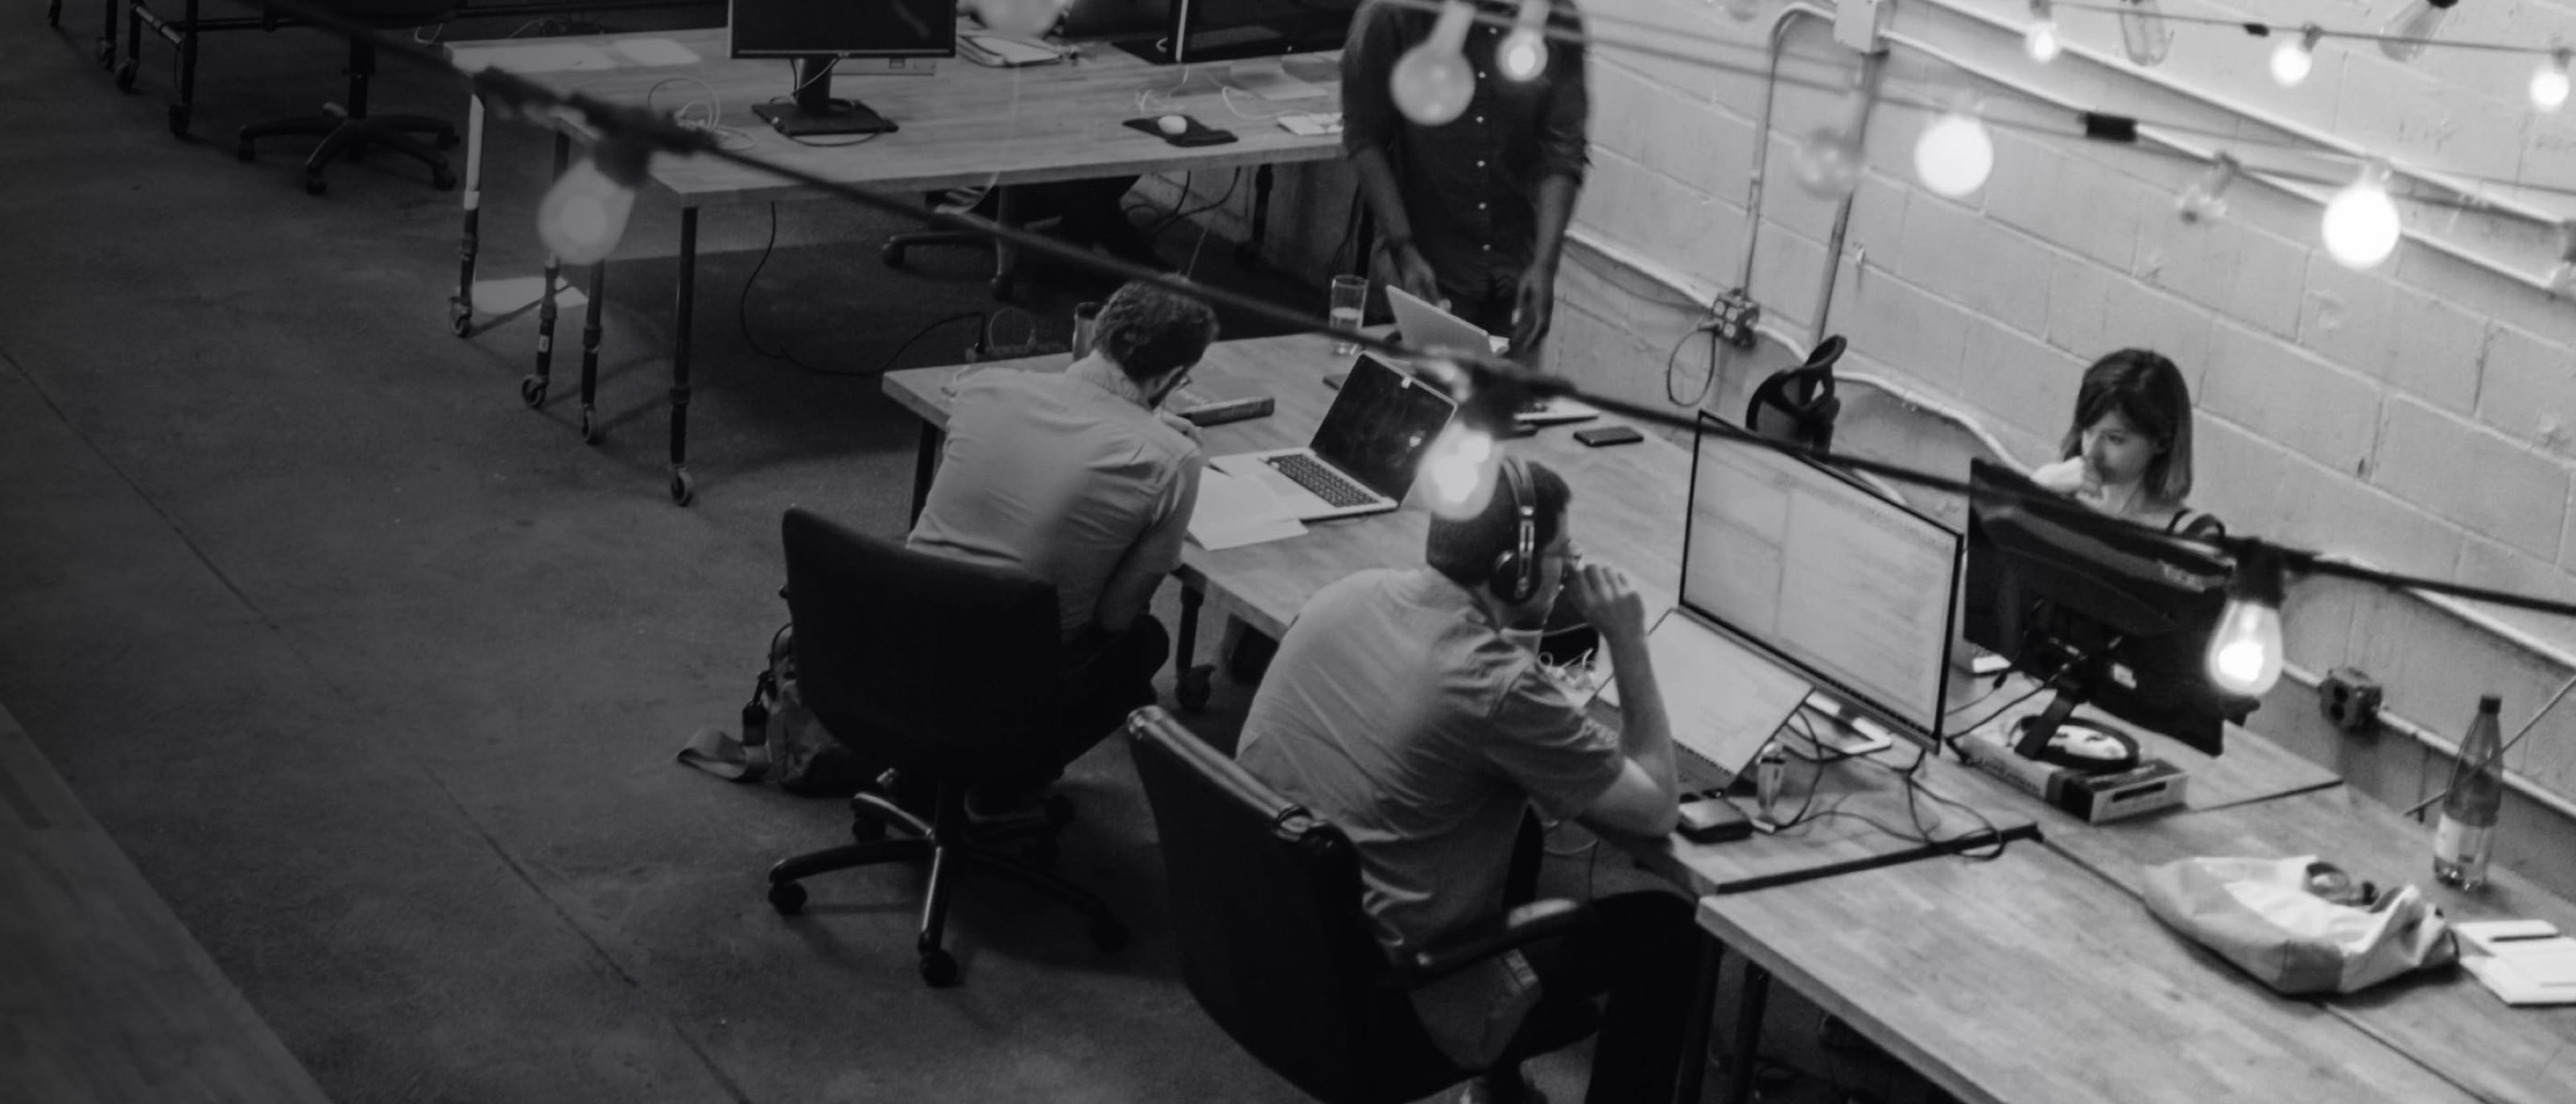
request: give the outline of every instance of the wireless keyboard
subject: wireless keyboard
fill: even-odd
[[[1362,505],[1377,500],[1375,495],[1306,453],[1294,453],[1266,459],[1268,464],[1333,507],[1338,508]]]

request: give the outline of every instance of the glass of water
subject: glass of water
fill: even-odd
[[[1335,275],[1331,281],[1328,320],[1337,328],[1356,331],[1362,324],[1369,286],[1368,277],[1361,275]],[[1347,356],[1356,352],[1359,346],[1346,340],[1337,340],[1334,347],[1335,356]]]

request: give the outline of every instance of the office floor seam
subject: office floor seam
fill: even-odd
[[[404,748],[396,752],[427,779],[458,818],[590,951],[633,991],[646,998],[656,1016],[679,1038],[715,1081],[738,1104],[755,1104],[752,1098],[631,972],[558,901],[456,796],[445,778],[436,770]],[[352,714],[364,712],[364,707],[311,661],[294,636],[236,586],[228,575],[192,540],[178,522],[80,429],[45,388],[5,347],[0,347],[0,361],[25,382],[62,426],[156,516],[204,568],[293,655],[298,665]]]

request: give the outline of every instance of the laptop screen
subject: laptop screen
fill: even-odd
[[[1778,656],[1853,704],[1937,740],[1940,735],[1961,540],[1950,529],[1820,465],[1703,430],[1698,437],[1684,541],[1683,604]]]
[[[1437,388],[1413,379],[1365,353],[1357,358],[1319,427],[1311,447],[1316,455],[1376,492],[1401,503],[1413,483],[1422,452],[1447,424],[1455,404]]]

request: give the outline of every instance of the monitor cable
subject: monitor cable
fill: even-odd
[[[801,360],[783,342],[774,349],[764,345],[756,334],[749,320],[748,303],[754,287],[774,251],[778,232],[777,203],[768,203],[769,229],[761,254],[743,286],[737,301],[737,324],[746,346],[762,358],[783,361],[813,375],[837,378],[878,378],[891,370],[903,354],[936,329],[960,322],[972,321],[976,324],[974,349],[987,349],[990,320],[983,312],[962,312],[941,317],[922,326],[870,370],[851,370],[820,367]]]

